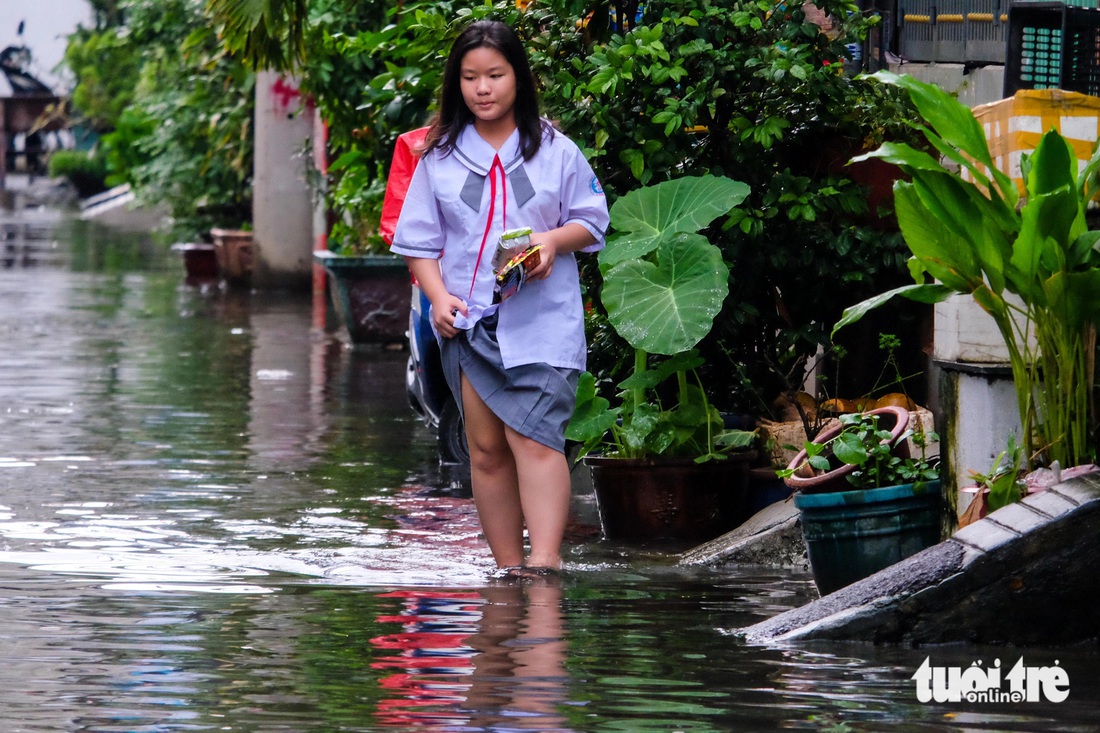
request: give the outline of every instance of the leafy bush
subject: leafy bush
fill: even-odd
[[[546,80],[543,98],[548,113],[585,148],[610,195],[621,195],[640,185],[682,175],[727,175],[750,185],[750,197],[709,234],[731,267],[730,296],[713,332],[700,346],[708,364],[704,377],[722,410],[765,410],[809,356],[829,340],[829,328],[847,299],[878,291],[876,283],[903,281],[905,250],[893,220],[868,209],[868,192],[843,165],[852,155],[884,139],[913,140],[907,121],[916,117],[905,95],[843,72],[849,60],[845,43],[865,37],[874,21],[860,15],[854,3],[822,0],[821,9],[842,20],[835,35],[827,35],[806,19],[801,7],[788,6],[782,13],[768,0],[715,3],[704,0],[647,3],[637,26],[591,46],[564,18],[544,27],[552,42],[532,44],[536,67]],[[612,358],[600,355],[609,369],[630,363],[625,346]],[[606,347],[615,336],[596,332],[593,341]]]
[[[51,178],[62,177],[67,178],[76,189],[79,196],[85,198],[106,190],[106,165],[103,160],[84,151],[68,150],[58,150],[50,155],[48,163],[48,173]]]
[[[72,106],[88,126],[100,132],[111,131],[128,106],[132,103],[141,65],[141,49],[118,27],[97,30],[79,29],[69,37],[64,61],[76,79],[71,98]]]
[[[103,132],[100,155],[108,162],[108,184],[131,183],[138,198],[149,203],[161,202],[169,205],[176,237],[194,240],[213,226],[237,227],[250,220],[253,147],[253,75],[243,64],[226,53],[204,15],[202,5],[194,0],[119,0],[116,13],[105,14],[97,31],[79,30],[69,38],[66,60],[77,79],[73,106],[85,121]]]

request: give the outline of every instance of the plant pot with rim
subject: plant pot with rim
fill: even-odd
[[[402,343],[408,330],[411,286],[409,271],[403,258],[388,254],[340,254],[327,252],[314,252],[314,260],[323,267],[330,277],[332,298],[335,309],[353,345]]]
[[[937,436],[909,428],[909,411],[900,407],[886,407],[841,416],[836,426],[820,433],[780,474],[796,491],[793,502],[798,509],[811,571],[820,593],[825,595],[868,576],[940,542],[945,509],[937,459],[926,456],[925,447]],[[909,439],[921,450],[919,456],[910,456]],[[816,484],[815,479],[828,479]]]
[[[180,253],[184,263],[187,285],[200,285],[217,280],[220,274],[215,244],[209,243],[178,243],[172,245],[171,249]]]
[[[213,228],[210,233],[214,246],[219,271],[230,284],[246,285],[250,280],[253,267],[254,243],[253,232],[249,230]]]
[[[727,430],[721,413],[710,403],[695,371],[703,362],[694,346],[708,333],[728,291],[728,269],[719,250],[697,231],[741,202],[748,190],[744,183],[708,176],[681,178],[633,191],[619,199],[611,208],[611,223],[617,234],[609,238],[599,260],[604,285],[599,295],[614,329],[635,349],[632,373],[620,383],[617,406],[598,393],[596,377],[587,371],[579,378],[576,409],[565,436],[582,444],[578,455],[590,469],[603,532],[608,539],[702,541],[733,528],[752,515],[747,477],[757,437],[755,431]],[[653,312],[671,313],[675,316],[654,321]],[[652,353],[669,357],[651,365]]]
[[[866,416],[874,418],[876,430],[881,431],[880,442],[888,446],[891,455],[901,458],[909,458],[908,443],[901,437],[909,430],[910,414],[904,407],[888,406],[853,414],[857,417],[843,416],[824,429],[798,453],[781,473],[783,480],[792,490],[806,494],[842,491],[852,489],[848,476],[860,468],[860,463],[843,460],[844,452],[851,442],[854,450],[863,450],[862,440],[865,436],[857,433],[851,428]]]

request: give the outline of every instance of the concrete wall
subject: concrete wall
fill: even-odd
[[[253,285],[258,288],[292,289],[306,291],[310,288],[312,275],[313,217],[312,193],[307,183],[310,144],[314,114],[304,103],[295,80],[270,72],[260,72],[256,81],[255,158],[253,214],[256,260],[252,277]]]
[[[1004,66],[992,65],[968,70],[961,64],[913,63],[891,64],[890,70],[899,74],[907,74],[921,81],[934,84],[949,92],[957,94],[960,101],[972,108],[979,105],[1003,99],[1004,77]]]

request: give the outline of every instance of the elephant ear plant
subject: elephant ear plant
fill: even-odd
[[[597,393],[596,377],[587,372],[580,377],[576,409],[565,435],[582,444],[581,456],[599,448],[603,454],[626,458],[657,456],[693,457],[698,462],[724,458],[723,451],[751,446],[756,436],[752,431],[725,431],[722,417],[708,401],[694,370],[703,363],[695,347],[709,332],[727,294],[729,271],[720,250],[698,231],[740,203],[748,195],[748,185],[725,178],[708,176],[680,178],[632,191],[615,202],[610,211],[613,235],[598,259],[604,283],[600,296],[614,330],[634,349],[633,372],[618,385],[620,404],[614,407]],[[663,382],[675,378],[675,401],[664,405],[657,393]],[[651,368],[651,353],[671,357]]]
[[[994,166],[983,131],[970,110],[936,87],[884,71],[873,77],[907,90],[922,118],[913,124],[942,155],[940,160],[905,145],[888,143],[856,160],[875,157],[900,166],[911,181],[895,183],[895,204],[900,227],[911,254],[908,267],[916,283],[881,294],[846,310],[834,331],[861,318],[868,311],[897,295],[928,303],[940,302],[953,294],[969,294],[993,319],[1007,347],[1021,423],[1024,461],[1071,466],[1094,461],[1096,445],[1089,439],[1096,422],[1090,395],[1094,375],[1095,329],[1100,316],[1100,232],[1086,230],[1085,208],[1096,194],[1100,152],[1095,153],[1080,174],[1075,156],[1067,141],[1054,130],[1045,134],[1023,165],[1027,199],[1019,206],[1016,184]]]

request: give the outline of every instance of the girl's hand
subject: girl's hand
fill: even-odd
[[[468,315],[467,305],[461,298],[448,294],[436,302],[432,301],[432,316],[433,324],[440,335],[448,339],[454,337],[460,331],[454,325],[456,315],[460,313],[464,316]]]
[[[532,235],[532,243],[541,247],[539,253],[540,261],[538,265],[527,272],[526,280],[535,281],[545,279],[551,274],[557,254],[557,244],[549,232],[539,235]]]

